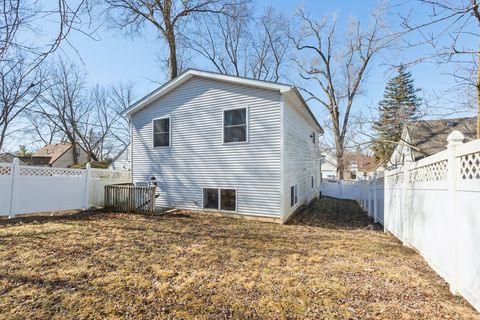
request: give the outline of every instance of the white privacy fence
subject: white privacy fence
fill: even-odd
[[[130,182],[130,172],[126,171],[99,169],[92,169],[88,164],[86,169],[55,168],[44,167],[20,166],[16,158],[13,164],[0,163],[0,215],[6,215],[13,218],[16,214],[50,211],[66,210],[88,208],[94,206],[103,207],[104,186],[108,184],[125,183]]]
[[[476,309],[480,310],[480,139],[463,144],[463,136],[458,130],[449,135],[447,150],[400,168],[385,172],[385,229],[391,232],[405,244],[418,250],[434,270],[448,282],[452,291],[465,297]]]
[[[374,222],[378,222],[384,225],[384,181],[383,177],[379,178],[375,177],[373,180],[351,181],[324,181],[321,185],[322,195],[336,198],[356,200],[359,204],[368,214],[370,216],[374,218]]]

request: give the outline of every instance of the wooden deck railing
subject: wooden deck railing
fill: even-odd
[[[151,213],[155,212],[155,201],[156,197],[155,192],[156,188],[149,186],[135,186],[128,184],[119,184],[117,185],[109,185],[105,186],[105,208],[128,212],[136,212]]]

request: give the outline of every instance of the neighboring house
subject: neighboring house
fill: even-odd
[[[36,152],[32,156],[18,157],[20,161],[27,165],[37,166],[56,167],[68,167],[74,164],[74,159],[73,154],[72,145],[68,143],[61,143],[55,144],[47,145]],[[77,155],[79,164],[86,163],[88,160],[88,154],[82,147],[77,147]]]
[[[14,158],[16,156],[10,153],[1,153],[0,156],[0,163],[12,163]]]
[[[321,171],[322,179],[335,180],[337,176],[337,162],[335,154],[332,153],[324,149],[321,153]]]
[[[122,170],[131,170],[131,163],[130,159],[131,157],[130,144],[129,144],[120,151],[120,153],[114,158],[109,166],[109,168],[113,169]]]
[[[130,119],[131,126],[132,170],[133,182],[147,182],[154,175],[158,184],[159,194],[156,205],[162,207],[171,207],[198,210],[209,210],[272,218],[284,221],[300,206],[318,196],[320,183],[320,154],[317,140],[323,131],[297,89],[292,86],[189,69],[130,107],[122,114]]]
[[[447,137],[452,131],[457,130],[463,133],[465,137],[465,141],[476,140],[476,117],[467,117],[465,118],[459,118],[435,120],[422,120],[405,126],[403,131],[401,139],[394,150],[387,166],[395,166],[410,162],[417,161],[425,157],[441,152],[447,148]]]
[[[373,171],[379,170],[379,166],[375,158],[375,157],[370,156],[362,154],[357,154],[359,155],[355,155],[355,159],[352,163],[351,168],[356,180],[363,180],[368,179],[369,176],[373,175]]]

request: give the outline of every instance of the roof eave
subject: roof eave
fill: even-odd
[[[279,91],[282,92],[290,91],[291,86],[258,80],[239,77],[214,73],[192,69],[188,69],[176,78],[166,83],[139,100],[130,107],[122,112],[122,116],[129,117],[133,114],[157,99],[171,91],[183,83],[195,76],[208,79],[221,81],[254,87],[262,89]]]

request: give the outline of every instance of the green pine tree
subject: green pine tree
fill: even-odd
[[[419,118],[419,109],[421,105],[421,100],[417,95],[419,89],[415,89],[411,73],[407,71],[405,65],[400,65],[397,69],[397,75],[388,81],[383,98],[379,103],[378,107],[380,116],[378,121],[374,122],[373,127],[376,133],[377,140],[373,143],[373,148],[375,156],[379,161],[389,159],[398,141],[400,140],[403,128],[406,123],[413,121]]]

